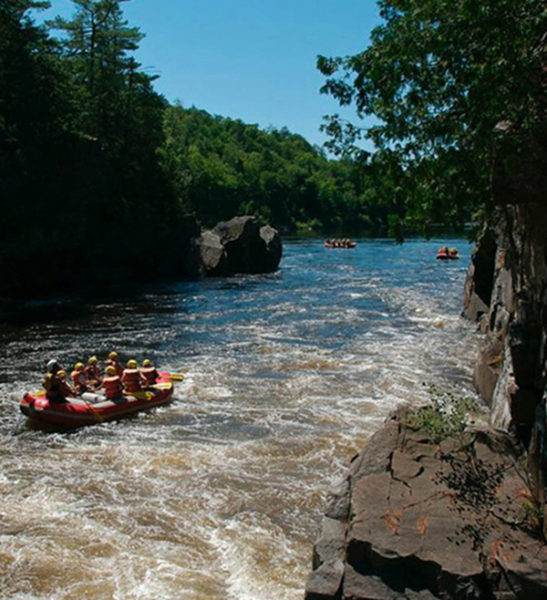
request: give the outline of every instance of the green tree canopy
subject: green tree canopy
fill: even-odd
[[[546,10],[544,1],[526,0],[379,0],[380,14],[384,23],[373,30],[369,47],[355,56],[331,58],[320,56],[317,65],[327,78],[321,92],[331,94],[342,105],[354,105],[358,122],[346,123],[336,114],[328,118],[325,128],[331,135],[330,148],[339,153],[358,153],[359,140],[365,137],[373,141],[378,154],[371,163],[380,170],[395,163],[400,165],[399,175],[383,192],[388,195],[400,190],[408,221],[420,222],[422,226],[432,221],[457,224],[468,218],[471,211],[487,204],[489,196],[489,166],[495,124],[501,120],[509,121],[521,131],[537,127],[544,119],[544,93],[543,76]],[[360,126],[359,120],[371,116],[378,121],[366,130]]]
[[[3,242],[0,252],[0,269],[4,275],[0,287],[22,293],[27,283],[19,274],[26,271],[38,290],[48,291],[58,285],[77,286],[85,282],[111,280],[120,277],[143,277],[170,271],[180,260],[175,253],[182,246],[178,238],[185,226],[178,203],[171,194],[156,153],[163,140],[162,122],[166,101],[152,89],[152,78],[141,72],[132,55],[142,37],[137,29],[129,27],[123,18],[119,0],[75,0],[75,16],[71,21],[55,20],[53,24],[64,32],[58,40],[50,36],[46,28],[33,22],[31,9],[42,8],[48,4],[22,0],[0,1],[0,208],[0,230]]]

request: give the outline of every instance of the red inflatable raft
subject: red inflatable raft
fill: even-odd
[[[20,410],[31,419],[65,427],[78,427],[95,424],[118,419],[168,403],[171,399],[173,392],[173,385],[170,374],[165,372],[160,372],[160,377],[157,383],[141,391],[130,394],[125,394],[121,397],[111,400],[100,394],[94,393],[85,393],[81,397],[67,398],[65,402],[57,402],[51,403],[46,397],[44,391],[33,394],[28,393],[20,400]]]
[[[455,260],[459,259],[459,255],[457,249],[453,248],[441,247],[437,252],[436,259],[441,260]]]

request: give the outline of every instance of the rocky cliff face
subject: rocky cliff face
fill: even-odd
[[[540,134],[524,143],[502,124],[499,128],[499,137],[493,171],[493,196],[495,209],[479,240],[473,255],[465,287],[464,315],[477,322],[485,335],[475,369],[475,383],[478,391],[491,408],[491,422],[494,427],[513,431],[529,449],[530,466],[534,477],[534,489],[539,502],[544,506],[547,462],[546,380],[547,324],[547,141]]]
[[[547,512],[546,495],[547,469],[547,362],[547,135],[537,131],[533,139],[524,140],[501,123],[493,170],[493,212],[474,251],[465,286],[464,315],[477,322],[484,336],[473,377],[479,393],[490,407],[491,429],[475,430],[436,445],[411,428],[402,413],[393,416],[354,460],[344,483],[331,493],[319,540],[315,545],[313,569],[306,586],[306,600],[393,600],[397,599],[532,600],[547,598]]]

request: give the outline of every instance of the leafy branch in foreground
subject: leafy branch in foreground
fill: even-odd
[[[475,211],[489,203],[489,170],[495,124],[500,120],[509,121],[519,131],[533,131],[544,120],[545,4],[534,0],[424,0],[418,3],[405,0],[378,0],[382,24],[373,30],[369,47],[353,56],[331,58],[320,56],[316,66],[327,78],[321,92],[332,95],[343,106],[355,106],[357,123],[343,123],[337,115],[329,117],[324,128],[331,136],[330,148],[341,154],[352,154],[363,135],[360,120],[373,116],[376,124],[368,128],[365,137],[373,141],[379,155],[389,155],[400,163],[402,175],[396,185],[406,191],[400,200],[410,220],[423,225],[425,229],[433,222],[461,225]],[[394,191],[386,184],[384,193],[389,196]]]

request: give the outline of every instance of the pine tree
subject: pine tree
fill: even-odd
[[[49,28],[60,30],[65,34],[60,41],[74,77],[74,82],[80,91],[81,103],[85,108],[81,111],[81,131],[97,139],[109,149],[118,150],[127,136],[127,128],[122,125],[132,118],[131,112],[135,107],[134,99],[138,86],[144,86],[149,93],[153,93],[150,84],[153,79],[138,71],[139,65],[132,56],[144,36],[137,27],[129,27],[119,4],[130,0],[72,0],[77,11],[71,21],[58,17],[49,23]]]

